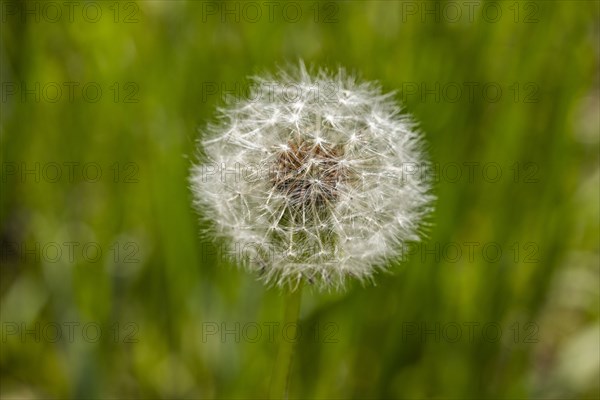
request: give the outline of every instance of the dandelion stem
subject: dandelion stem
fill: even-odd
[[[279,338],[279,347],[277,356],[272,374],[269,398],[274,400],[277,399],[287,399],[290,374],[298,329],[297,325],[301,301],[302,289],[301,283],[296,289],[285,294],[284,305],[284,318],[282,328],[282,332],[286,333]],[[288,329],[291,324],[297,329],[294,335],[288,335]]]

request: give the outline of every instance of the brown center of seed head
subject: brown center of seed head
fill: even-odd
[[[286,149],[280,151],[271,174],[271,181],[275,189],[286,196],[288,205],[302,208],[314,206],[320,208],[335,201],[338,197],[338,184],[344,181],[347,172],[340,162],[343,155],[343,148],[339,146],[331,146],[326,144],[303,141],[289,141]]]

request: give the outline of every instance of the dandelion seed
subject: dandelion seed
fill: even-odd
[[[231,243],[249,249],[241,260],[245,266],[254,271],[268,284],[294,287],[303,280],[324,287],[342,287],[348,278],[370,280],[376,271],[386,269],[390,262],[403,256],[408,242],[420,240],[425,217],[431,210],[434,197],[430,192],[430,182],[426,175],[414,173],[414,166],[425,166],[421,135],[412,119],[394,102],[392,93],[384,94],[376,83],[358,81],[341,70],[334,74],[322,69],[311,75],[301,62],[298,68],[269,77],[254,77],[249,100],[229,100],[227,106],[219,110],[220,123],[209,125],[200,144],[204,155],[202,163],[193,167],[190,179],[196,205],[202,215],[212,222],[218,234]],[[232,172],[234,165],[242,165],[241,173]]]

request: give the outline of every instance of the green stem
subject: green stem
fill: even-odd
[[[279,348],[274,368],[272,375],[269,398],[272,399],[288,399],[288,388],[290,373],[296,340],[292,340],[284,336],[283,332],[287,332],[287,327],[293,323],[296,327],[296,334],[298,331],[298,319],[301,301],[302,286],[301,284],[292,292],[286,293],[284,301],[284,319],[282,327],[282,333],[279,339]]]

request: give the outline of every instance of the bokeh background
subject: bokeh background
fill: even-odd
[[[265,398],[278,341],[291,337],[280,325],[283,296],[225,260],[219,247],[203,236],[187,185],[188,168],[195,159],[195,143],[227,93],[244,97],[247,77],[302,58],[308,64],[333,68],[341,65],[367,80],[378,80],[386,91],[397,90],[397,97],[421,124],[436,173],[435,191],[438,199],[427,241],[411,248],[411,256],[369,285],[353,284],[342,294],[305,290],[290,389],[291,398],[598,398],[600,365],[599,285],[599,3],[595,1],[481,2],[392,1],[296,2],[203,2],[199,1],[77,2],[2,1],[1,75],[1,307],[0,396],[4,398]]]

